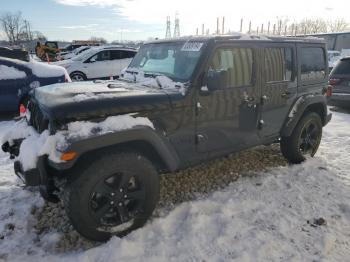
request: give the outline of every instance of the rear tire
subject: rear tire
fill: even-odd
[[[320,116],[316,113],[312,112],[304,115],[298,123],[289,137],[282,137],[280,143],[281,151],[283,155],[290,163],[297,164],[303,162],[306,158],[307,155],[313,157],[317,151],[321,140],[322,134],[322,124]]]
[[[73,82],[86,81],[87,79],[86,75],[84,73],[80,72],[74,72],[70,74],[70,77],[72,81]]]
[[[107,154],[99,154],[99,159],[93,159],[95,155],[90,157],[88,162],[85,158],[82,164],[74,170],[71,179],[67,183],[64,193],[63,199],[66,213],[75,229],[82,235],[90,240],[99,241],[106,241],[113,235],[121,237],[138,228],[144,225],[152,213],[159,199],[159,177],[155,168],[148,159],[139,154],[130,152],[120,153],[110,152]]]

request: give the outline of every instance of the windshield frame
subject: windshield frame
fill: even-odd
[[[187,83],[193,81],[194,76],[195,76],[199,66],[201,65],[203,57],[205,56],[207,45],[207,41],[202,39],[192,39],[188,40],[166,41],[154,42],[146,43],[140,47],[137,53],[130,63],[128,67],[128,70],[132,71],[132,69],[136,69],[144,72],[145,75],[163,75],[171,79],[176,82]],[[167,72],[149,71],[145,70],[141,67],[135,66],[134,62],[137,57],[137,56],[144,47],[160,45],[169,45],[173,44],[174,45],[178,44],[180,46],[179,47],[191,42],[202,43],[202,45],[199,51],[200,53],[196,61],[192,71],[190,75],[186,78],[179,78],[172,74],[166,73]]]

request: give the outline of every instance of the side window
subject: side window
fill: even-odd
[[[302,48],[301,49],[300,60],[301,66],[301,80],[304,81],[308,81],[321,80],[325,78],[326,76],[326,63],[325,58],[324,51],[322,48],[318,47],[304,47]]]
[[[266,82],[290,81],[292,81],[293,75],[293,53],[292,48],[265,48],[264,64],[266,75]]]
[[[110,51],[111,53],[111,60],[116,60],[121,59],[121,55],[122,51],[116,50],[112,50]]]
[[[250,48],[221,48],[216,50],[214,55],[209,66],[209,70],[221,72],[225,75],[225,87],[237,87],[251,85],[253,77],[253,50]]]
[[[96,54],[90,58],[91,63],[92,62],[103,61],[110,60],[110,51],[106,50],[104,51],[102,51]]]
[[[135,56],[136,52],[130,51],[120,51],[121,53],[121,59],[132,58]]]

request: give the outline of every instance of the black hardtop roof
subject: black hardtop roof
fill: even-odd
[[[237,34],[223,35],[209,35],[191,36],[187,36],[175,38],[172,38],[157,40],[146,42],[146,44],[161,43],[175,42],[196,41],[206,42],[213,41],[239,41],[260,42],[262,41],[267,42],[275,42],[282,43],[291,42],[296,43],[294,42],[309,43],[325,43],[325,39],[310,36],[304,37],[275,36],[259,35],[250,35],[246,34],[236,33]]]

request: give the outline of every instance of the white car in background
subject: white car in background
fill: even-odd
[[[108,79],[112,77],[116,77],[120,75],[121,71],[128,66],[134,56],[135,56],[138,50],[131,48],[107,46],[102,46],[100,47],[93,47],[70,59],[57,62],[52,64],[61,66],[65,68],[68,72],[73,82],[74,81],[81,81],[99,79]]]

